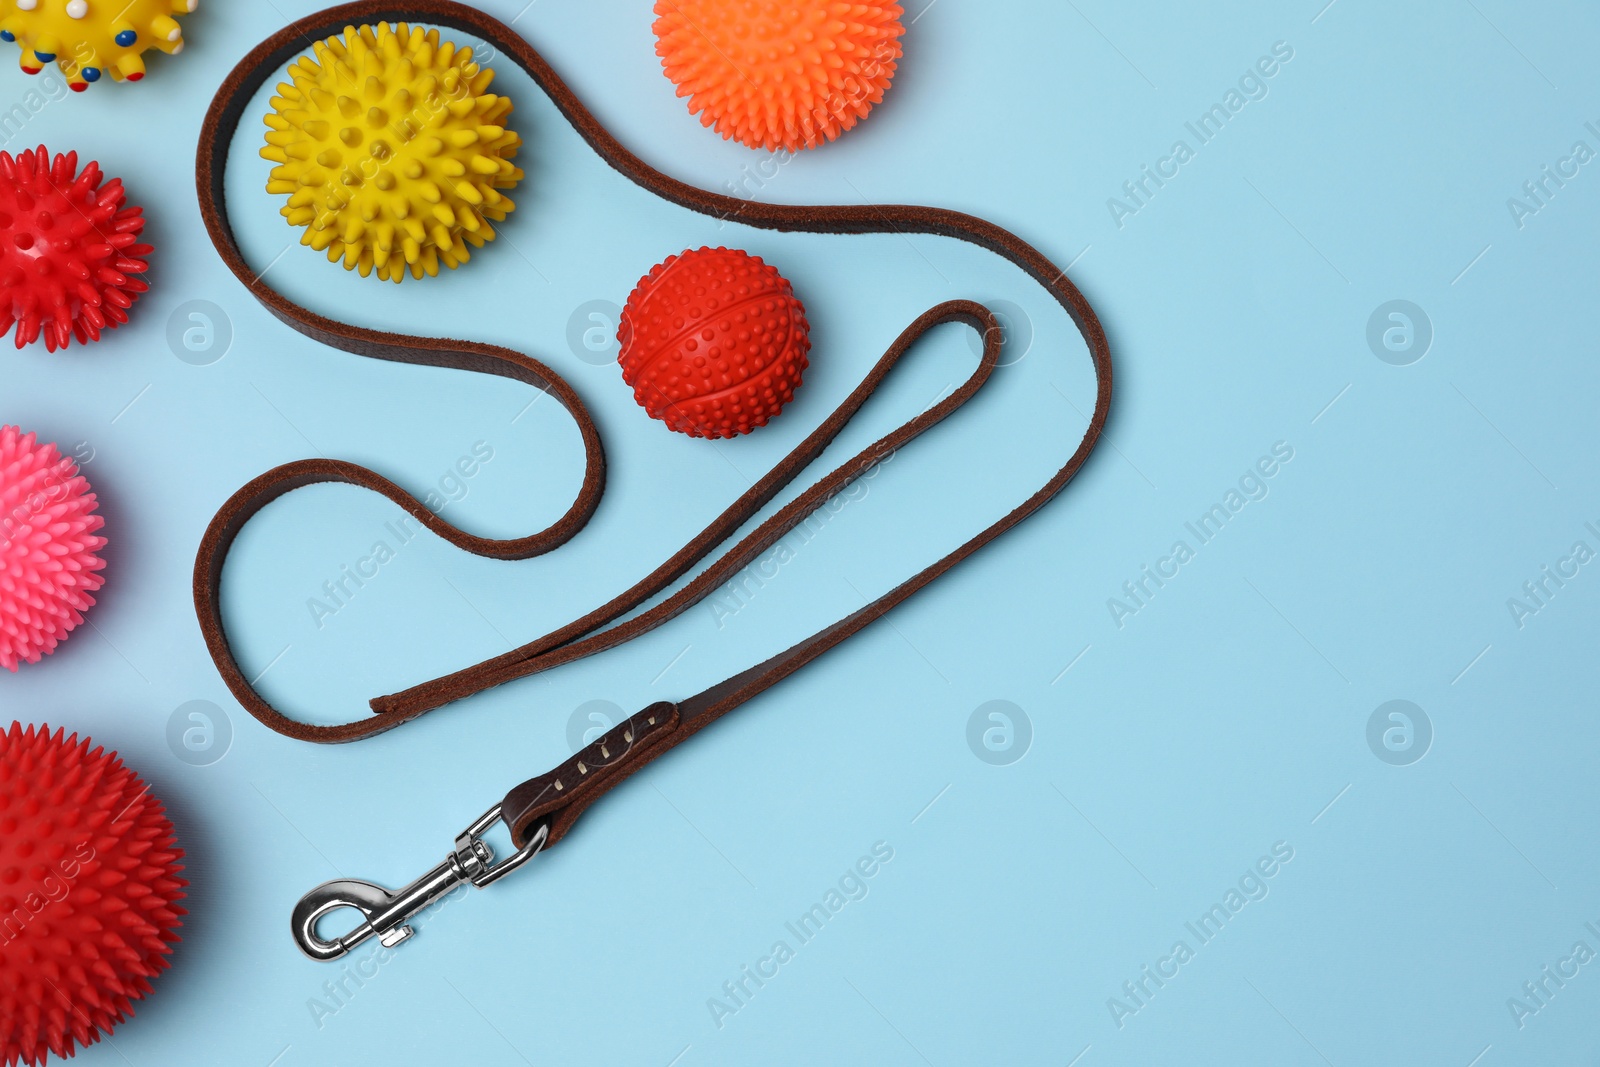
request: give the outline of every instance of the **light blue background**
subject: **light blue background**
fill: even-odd
[[[204,524],[233,489],[273,464],[318,454],[360,461],[423,493],[480,440],[495,454],[445,517],[499,537],[540,528],[567,506],[579,478],[577,438],[556,405],[512,384],[364,360],[322,348],[270,319],[220,266],[193,204],[192,147],[208,97],[239,55],[313,2],[204,5],[181,58],[157,57],[148,81],[51,101],[4,147],[74,147],[120,174],[151,215],[152,287],[127,326],[88,351],[4,353],[0,416],[68,446],[86,441],[112,541],[106,592],[88,627],[46,662],[0,680],[6,717],[68,726],[120,751],[170,805],[192,878],[185,938],[152,998],[83,1064],[933,1063],[1593,1064],[1600,1055],[1600,963],[1590,963],[1520,1029],[1506,1002],[1598,925],[1595,563],[1519,629],[1505,603],[1600,521],[1594,421],[1597,165],[1589,165],[1519,229],[1506,201],[1600,122],[1596,13],[1586,4],[1459,0],[1141,5],[914,0],[906,59],[886,103],[863,127],[745,191],[787,203],[911,202],[963,209],[1012,228],[1070,271],[1107,323],[1119,385],[1109,434],[1078,480],[1045,511],[925,594],[606,799],[563,846],[493,889],[447,902],[350,997],[322,988],[346,972],[302,959],[287,937],[289,907],[315,883],[343,874],[398,886],[441,859],[457,831],[517,781],[564,758],[574,709],[687,696],[852,609],[1000,515],[1062,463],[1086,425],[1093,385],[1081,341],[1035,285],[993,256],[937,238],[804,238],[723,227],[655,201],[602,166],[521,74],[497,60],[529,171],[503,238],[451,277],[396,288],[346,275],[297,245],[265,193],[258,124],[245,121],[228,178],[247,255],[281,289],[336,319],[506,343],[551,362],[596,411],[611,462],[610,490],[592,526],[560,553],[516,565],[472,559],[422,535],[319,631],[304,602],[379,539],[399,510],[346,487],[299,491],[249,527],[229,568],[228,611],[244,664],[273,699],[316,722],[360,716],[364,701],[528,640],[631,583],[690,536],[829,411],[912,316],[944,298],[1010,300],[1031,320],[1034,344],[967,409],[905,453],[733,616],[698,609],[624,650],[498,690],[366,743],[319,749],[271,734],[233,704],[204,651],[189,598],[190,565]],[[638,411],[614,369],[584,363],[566,345],[568,316],[589,300],[620,302],[651,263],[701,242],[746,246],[792,277],[815,324],[813,370],[791,411],[756,437],[715,446],[667,435]],[[718,190],[764,159],[699,127],[658,71],[647,3],[493,0],[627,145],[671,175]],[[720,1029],[706,1005],[879,840],[895,858]],[[1295,458],[1121,629],[1106,605],[1279,441]],[[1120,228],[1108,204],[1278,41],[1294,55],[1227,127]],[[856,447],[923,407],[971,366],[969,339],[950,326],[925,344],[844,442]],[[1393,298],[1421,305],[1436,333],[1425,359],[1397,368],[1367,348],[1367,318]],[[1032,721],[1032,747],[1009,767],[980,762],[966,744],[968,716],[995,698],[1015,702]],[[1391,698],[1419,704],[1436,735],[1421,762],[1393,767],[1367,747],[1367,718]],[[166,343],[168,316],[190,299],[224,308],[235,338],[214,366],[181,363]],[[224,708],[232,749],[208,767],[180,762],[165,740],[174,710],[195,699]],[[1185,930],[1279,841],[1295,855],[1208,946]],[[1182,938],[1196,956],[1119,1028],[1107,1003]],[[0,106],[35,86],[13,70],[0,76]]]

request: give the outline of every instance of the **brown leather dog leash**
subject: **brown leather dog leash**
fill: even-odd
[[[487,886],[561,838],[585,808],[641,767],[857,632],[1033,513],[1071,480],[1098,442],[1109,411],[1112,379],[1108,343],[1093,309],[1060,269],[1014,234],[981,219],[947,210],[911,206],[793,207],[750,202],[693,188],[651,168],[621,145],[588,111],[535,50],[509,27],[472,7],[444,0],[360,1],[314,14],[284,27],[246,55],[224,81],[208,110],[197,152],[197,184],[203,220],[224,263],[257,299],[289,327],[330,346],[373,358],[503,376],[555,396],[578,425],[585,451],[585,475],[576,499],[563,517],[542,532],[504,541],[478,537],[447,523],[396,484],[357,464],[325,459],[291,462],[268,471],[233,494],[210,523],[199,549],[193,578],[196,607],[204,638],[226,684],[249,713],[280,734],[320,743],[358,740],[485,689],[624,644],[694,606],[747,566],[831,497],[971,399],[999,364],[1000,326],[986,307],[970,301],[951,301],[930,309],[908,327],[837,410],[773,469],[673,556],[613,600],[516,650],[372,702],[373,718],[332,726],[309,725],[278,712],[256,691],[234,658],[221,615],[221,578],[227,554],[242,527],[266,505],[297,487],[337,481],[379,492],[444,540],[474,555],[506,560],[526,559],[555,549],[575,536],[592,516],[603,491],[605,459],[597,428],[577,392],[556,372],[522,353],[474,342],[398,335],[339,323],[300,307],[269,287],[246,263],[230,224],[223,185],[227,158],[240,118],[257,90],[314,42],[345,28],[393,20],[452,28],[483,40],[527,72],[602,159],[637,184],[680,207],[766,229],[834,234],[919,233],[958,238],[987,248],[1027,271],[1067,310],[1088,346],[1097,380],[1096,406],[1082,441],[1064,466],[1026,501],[956,549],[854,613],[771,658],[680,703],[656,703],[616,726],[560,766],[517,786],[462,834],[442,864],[397,893],[355,879],[328,882],[301,900],[292,918],[295,941],[313,959],[335,959],[373,935],[392,946],[411,934],[405,920],[463,882]],[[886,435],[809,487],[659,604],[622,622],[615,621],[670,587],[751,519],[826,448],[919,338],[947,321],[967,323],[986,339],[977,368],[951,396]],[[330,941],[317,934],[318,920],[342,906],[356,908],[365,918],[352,932]],[[497,821],[505,821],[518,852],[497,864],[482,836]]]

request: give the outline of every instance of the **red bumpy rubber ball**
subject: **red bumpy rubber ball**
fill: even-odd
[[[618,333],[622,376],[648,415],[691,437],[729,438],[768,423],[792,398],[808,365],[809,324],[788,280],[759,258],[741,251],[708,247],[674,256],[653,268],[636,286],[622,311]]]
[[[148,286],[134,275],[145,273],[151,246],[137,242],[145,224],[140,206],[125,206],[126,197],[120,178],[103,183],[99,165],[91,161],[79,174],[77,153],[56,154],[53,161],[42,145],[15,156],[0,150],[0,336],[16,325],[15,343],[19,349],[43,336],[48,351],[65,348],[73,337],[81,344],[100,339],[101,331],[127,322],[127,311]]]
[[[42,1065],[50,1052],[63,1058],[100,1039],[133,1012],[131,1004],[149,994],[151,978],[165,968],[184,910],[178,906],[185,890],[172,824],[146,784],[116,756],[62,731],[14,723],[0,738],[0,1065]]]

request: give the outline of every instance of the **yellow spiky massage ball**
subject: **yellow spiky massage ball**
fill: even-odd
[[[28,74],[39,74],[45,62],[57,62],[74,91],[81,91],[108,72],[114,80],[138,81],[146,74],[142,54],[153,47],[172,55],[182,51],[184,44],[180,27],[174,16],[194,12],[198,0],[0,0],[0,40],[20,42],[22,49],[19,66]]]
[[[524,173],[510,162],[522,140],[504,124],[513,107],[509,98],[487,93],[494,73],[473,63],[471,50],[440,39],[439,31],[385,23],[355,28],[316,44],[288,68],[293,83],[280,83],[265,121],[269,129],[261,156],[275,163],[266,191],[290,197],[280,212],[292,226],[305,227],[301,242],[367,277],[372,273],[391,281],[437,275],[441,263],[453,269],[470,259],[470,249],[495,238],[494,222],[503,221],[515,205],[503,192],[520,182]]]

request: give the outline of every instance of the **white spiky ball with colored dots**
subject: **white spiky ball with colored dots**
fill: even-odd
[[[184,45],[181,27],[174,16],[193,12],[199,0],[0,0],[0,39],[21,44],[20,67],[29,74],[39,74],[46,62],[57,62],[73,91],[81,91],[108,74],[115,80],[139,81],[146,73],[142,54],[153,47],[172,55],[181,51]]]

